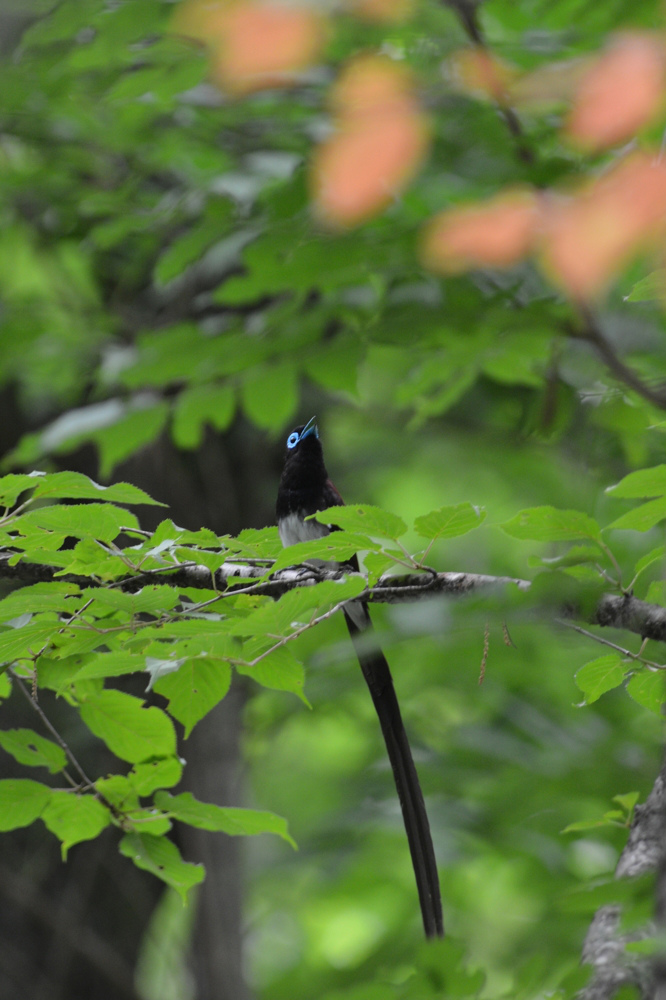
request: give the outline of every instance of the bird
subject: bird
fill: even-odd
[[[444,931],[439,879],[429,822],[423,796],[388,663],[377,643],[372,640],[373,629],[367,602],[356,600],[346,604],[343,609],[346,624],[378,717],[399,798],[413,866],[426,939],[444,937]],[[315,416],[305,424],[297,427],[287,436],[283,468],[277,495],[276,512],[279,535],[284,547],[324,537],[337,527],[333,524],[326,524],[310,516],[331,507],[344,505],[342,498],[330,479],[325,464]],[[355,554],[346,564],[355,572],[360,568]]]

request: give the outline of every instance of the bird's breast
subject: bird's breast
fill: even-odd
[[[300,542],[315,540],[330,534],[327,526],[319,523],[313,519],[306,521],[307,512],[295,512],[287,515],[279,520],[278,525],[279,535],[284,548]]]

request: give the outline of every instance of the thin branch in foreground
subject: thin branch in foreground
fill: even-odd
[[[65,753],[86,787],[94,788],[94,784],[88,776],[69,746],[50,721],[43,710],[37,699],[32,696],[22,679],[12,670],[12,678],[32,708],[36,711],[45,727]]]
[[[653,389],[645,383],[617,354],[603,332],[594,314],[585,306],[579,304],[579,310],[584,322],[583,327],[578,329],[568,324],[566,329],[569,336],[586,341],[594,347],[601,359],[618,380],[653,405],[662,410],[666,409],[666,388]]]

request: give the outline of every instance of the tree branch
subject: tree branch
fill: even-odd
[[[585,939],[581,961],[594,967],[593,978],[580,995],[581,1000],[610,1000],[622,986],[635,986],[643,1000],[658,1000],[662,996],[659,984],[663,976],[662,961],[629,954],[624,950],[627,943],[651,936],[655,933],[655,926],[649,925],[636,932],[620,934],[621,908],[617,905],[605,905],[596,912]],[[666,760],[644,805],[636,806],[628,840],[618,862],[615,874],[616,878],[636,877],[654,872],[658,873],[656,918],[662,928],[664,921],[664,869],[666,861]]]
[[[625,385],[653,405],[662,410],[666,409],[666,388],[654,389],[641,380],[639,376],[621,359],[605,336],[592,312],[584,306],[578,306],[584,322],[583,328],[577,329],[567,324],[567,331],[570,336],[586,341],[594,347],[601,359],[616,378]]]
[[[339,582],[357,576],[366,582],[362,575],[353,573],[344,568],[299,566],[282,569],[266,579],[270,566],[228,562],[213,573],[208,567],[192,563],[135,574],[110,583],[75,575],[58,576],[57,580],[75,583],[82,587],[107,586],[133,593],[150,583],[163,582],[182,588],[215,589],[221,594],[240,594],[278,598],[294,588],[312,586],[325,580]],[[427,572],[382,577],[374,586],[369,586],[356,598],[373,603],[398,604],[430,599],[437,596],[459,596],[513,585],[523,592],[529,592],[531,585],[529,581],[512,577],[458,572]],[[550,609],[554,616],[581,620],[600,627],[621,629],[655,641],[666,642],[666,608],[640,600],[630,595],[604,594],[593,609],[583,609],[574,599],[564,607]],[[5,550],[0,553],[0,578],[19,579],[26,583],[46,582],[55,579],[56,569],[45,565],[22,562],[9,566],[9,559],[18,553]]]

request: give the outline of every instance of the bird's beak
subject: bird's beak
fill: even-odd
[[[317,438],[319,437],[318,430],[316,423],[316,416],[313,416],[308,422],[303,429],[300,436],[301,441],[308,436],[312,434]]]

